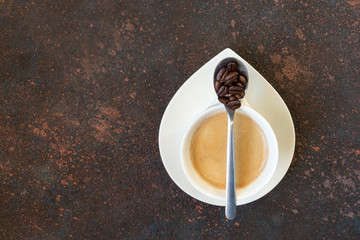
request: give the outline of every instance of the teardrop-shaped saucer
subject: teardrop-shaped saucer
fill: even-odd
[[[285,175],[292,161],[295,148],[295,131],[292,119],[289,111],[286,105],[280,96],[261,74],[256,71],[253,67],[228,47],[209,61],[191,76],[180,88],[173,97],[167,107],[162,118],[159,131],[159,148],[162,160],[166,170],[174,182],[185,192],[191,196],[203,202],[214,205],[225,206],[225,201],[210,198],[197,191],[186,178],[181,166],[180,153],[181,141],[186,130],[191,121],[200,113],[217,101],[217,97],[213,88],[213,74],[216,66],[223,58],[232,57],[240,59],[246,65],[251,83],[248,87],[244,100],[256,111],[262,115],[269,123],[274,131],[278,142],[279,150],[279,155],[278,164],[274,175],[268,184],[257,194],[249,198],[237,200],[237,205],[243,205],[254,201],[262,197],[272,190],[281,180]]]

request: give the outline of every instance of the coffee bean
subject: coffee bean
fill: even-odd
[[[216,80],[214,84],[215,91],[218,92],[221,86],[221,85],[220,81]]]
[[[225,89],[220,96],[223,97],[225,97],[225,95],[229,94],[228,86],[227,88],[225,85]]]
[[[245,86],[247,82],[246,78],[244,76],[240,75],[239,77],[239,81]]]
[[[225,90],[225,86],[221,86],[217,93],[219,97]]]
[[[238,72],[234,71],[235,72],[231,72],[225,77],[225,81],[227,81],[233,78],[238,76],[240,74]]]
[[[234,95],[229,93],[227,95],[226,93],[223,97],[229,98],[230,97]]]
[[[238,73],[236,72],[232,72],[228,74],[225,79],[225,84],[230,86],[233,82],[234,83],[238,81]]]
[[[220,70],[217,74],[216,76],[216,80],[219,81],[224,73],[225,73],[226,69],[224,66],[221,70],[220,68]]]
[[[234,77],[232,78],[227,81],[226,80],[224,84],[230,86],[234,83],[236,83],[238,81],[237,77]]]
[[[218,97],[218,99],[221,103],[226,104],[229,100],[225,98],[222,97]]]
[[[232,72],[236,70],[237,66],[238,65],[234,62],[230,62],[232,63],[227,64],[227,69],[230,71],[228,72]]]
[[[237,101],[231,101],[226,104],[227,108],[228,106],[229,108],[234,110],[235,109],[239,108],[241,106],[241,102],[240,104],[239,100],[235,100]]]
[[[228,91],[228,87],[224,86],[221,86],[218,92],[218,96],[223,97],[225,97],[223,96],[229,93]]]
[[[243,91],[239,94],[234,95],[239,99],[242,99],[244,97],[245,93]]]
[[[229,93],[235,95],[241,95],[239,94],[244,91],[243,90],[241,87],[237,86],[231,86],[229,89]]]
[[[222,83],[225,82],[225,78],[227,77],[229,72],[227,68],[225,68],[225,71],[222,75],[220,79],[221,84]]]
[[[241,87],[237,86],[231,86],[229,89],[229,90],[234,91],[240,91],[243,89]]]
[[[237,82],[236,85],[242,88],[244,88],[244,86],[241,82]]]
[[[229,101],[234,101],[238,99],[236,96],[231,95],[229,98]]]
[[[240,95],[242,91],[229,91],[229,94],[234,95]]]

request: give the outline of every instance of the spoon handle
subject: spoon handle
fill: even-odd
[[[234,133],[234,116],[235,110],[233,110],[226,108],[228,116],[228,126],[227,149],[227,157],[226,192],[226,202],[225,213],[226,217],[230,220],[234,219],[236,215],[236,199],[235,176],[235,154]]]

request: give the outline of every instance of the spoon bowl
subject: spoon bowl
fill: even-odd
[[[236,71],[238,71],[240,75],[243,75],[247,80],[247,82],[245,86],[245,94],[249,83],[249,77],[247,69],[245,65],[239,59],[231,57],[228,58],[226,58],[219,62],[215,68],[215,70],[213,76],[213,80],[215,83],[216,76],[220,69],[227,66],[228,63],[234,62],[237,64],[237,68]]]

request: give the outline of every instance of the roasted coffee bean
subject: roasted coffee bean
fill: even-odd
[[[229,103],[229,100],[225,98],[221,97],[218,97],[218,99],[221,103],[226,104],[228,101]]]
[[[230,71],[228,72],[232,72],[236,70],[237,66],[238,65],[234,62],[230,62],[232,63],[227,64],[227,69]]]
[[[225,71],[222,75],[220,79],[221,84],[222,83],[225,82],[225,78],[228,76],[229,72],[227,68],[225,68]]]
[[[234,83],[235,83],[239,80],[238,79],[237,77],[234,77],[230,79],[224,82],[226,83],[223,84],[230,86]]]
[[[245,77],[241,75],[239,77],[239,81],[245,86],[247,81]]]
[[[234,95],[229,93],[227,95],[226,93],[223,97],[229,98],[230,97]]]
[[[229,89],[229,90],[234,91],[240,91],[243,89],[241,87],[237,86],[231,86]]]
[[[229,98],[229,101],[234,101],[238,99],[236,96],[231,95]]]
[[[216,80],[219,81],[220,81],[221,77],[222,77],[226,70],[226,68],[224,67],[220,69],[216,76]]]
[[[236,85],[242,88],[244,88],[244,86],[241,82],[237,82]]]
[[[235,95],[238,99],[242,99],[244,97],[245,93],[243,91],[239,94]]]
[[[238,78],[236,77],[240,74],[238,72],[234,71],[235,72],[231,72],[225,77],[225,81],[227,81],[235,77]]]
[[[218,92],[218,96],[223,97],[225,97],[223,96],[229,93],[228,91],[228,87],[224,86],[221,86]]]
[[[241,105],[240,101],[238,100],[234,101],[231,101],[226,104],[227,108],[228,106],[229,108],[234,110],[235,109],[239,108]]]
[[[214,84],[215,91],[218,92],[221,86],[221,85],[220,81],[216,80]]]
[[[218,96],[219,96],[224,92],[226,87],[225,86],[221,86],[219,90],[217,92]]]
[[[234,95],[241,95],[241,92],[243,91],[229,91],[229,94]]]
[[[229,93],[235,95],[241,95],[239,94],[244,91],[243,90],[241,87],[237,86],[231,86],[229,89]]]
[[[236,72],[231,72],[225,79],[225,84],[229,86],[233,83],[237,82],[238,80],[238,73]]]
[[[225,85],[225,88],[221,95],[219,96],[224,97],[225,97],[225,95],[229,94],[228,86],[227,88]]]

